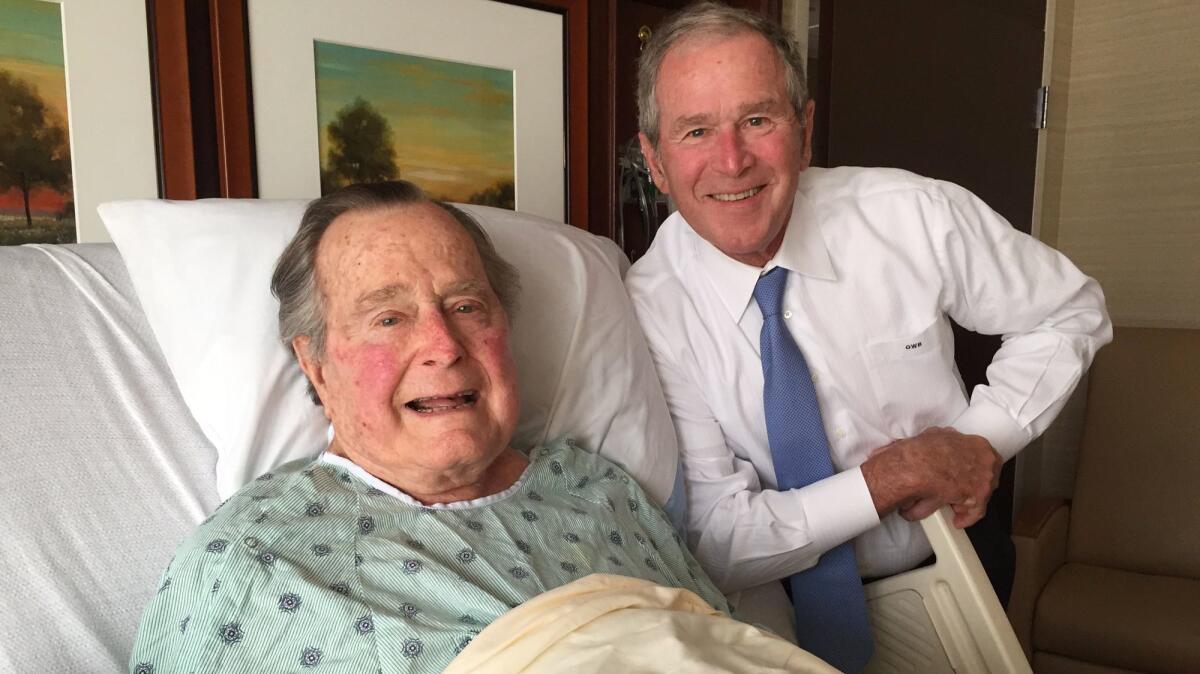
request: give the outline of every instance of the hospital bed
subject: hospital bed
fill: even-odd
[[[268,280],[274,260],[298,224],[305,201],[210,200],[195,202],[125,202],[101,207],[115,244],[46,245],[0,248],[0,587],[0,671],[108,672],[125,670],[139,617],[175,547],[239,485],[287,459],[317,452],[326,440],[326,424],[304,394],[300,372],[277,341]],[[620,280],[628,264],[612,242],[560,224],[496,209],[469,207],[491,234],[500,252],[520,269],[523,287],[512,339],[521,382],[522,414],[514,444],[525,447],[566,434],[626,466],[654,499],[664,502],[676,483],[676,444],[664,401]],[[937,556],[936,564],[870,584],[867,590],[878,645],[872,672],[1029,672],[1015,637],[965,536],[941,512],[923,523]]]

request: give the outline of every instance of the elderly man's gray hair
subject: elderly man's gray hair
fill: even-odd
[[[406,180],[350,185],[314,201],[306,209],[297,232],[278,259],[271,281],[271,290],[280,303],[278,318],[280,339],[290,349],[293,338],[303,335],[309,337],[309,354],[320,360],[324,355],[326,336],[325,308],[316,273],[316,257],[321,238],[330,225],[339,217],[350,212],[367,211],[420,203],[431,203],[445,210],[461,225],[471,238],[480,256],[487,279],[510,320],[515,314],[520,285],[517,270],[499,255],[487,234],[471,215],[449,204],[431,199],[416,185]],[[321,404],[310,381],[309,392],[315,403]]]
[[[669,50],[683,40],[700,37],[730,37],[745,33],[760,34],[775,50],[785,71],[785,86],[793,108],[802,126],[805,120],[804,108],[808,98],[804,66],[801,53],[791,36],[778,24],[750,11],[730,7],[716,2],[705,1],[688,6],[670,17],[655,31],[643,50],[639,60],[637,93],[639,130],[649,138],[652,146],[657,147],[659,139],[659,108],[655,95],[659,72],[662,62]]]

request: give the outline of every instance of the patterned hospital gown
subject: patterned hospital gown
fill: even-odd
[[[471,502],[424,507],[342,458],[325,455],[315,461],[290,463],[244,487],[210,517],[179,550],[162,577],[160,588],[143,615],[129,667],[137,674],[229,672],[433,672],[442,670],[483,628],[509,609],[538,594],[595,572],[625,575],[692,590],[716,608],[729,613],[728,603],[699,567],[661,511],[626,473],[606,460],[565,442],[532,450],[530,465],[519,482],[503,493]]]

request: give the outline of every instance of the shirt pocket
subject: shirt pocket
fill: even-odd
[[[948,425],[967,407],[967,397],[954,360],[953,336],[948,320],[939,317],[928,326],[913,335],[868,343],[862,351],[884,429],[893,438],[910,437],[931,426]]]

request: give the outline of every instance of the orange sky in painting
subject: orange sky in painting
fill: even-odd
[[[61,211],[66,201],[66,196],[61,193],[40,186],[33,189],[30,196],[30,210],[36,215],[55,216]],[[0,213],[24,213],[24,206],[21,193],[18,189],[14,188],[4,192],[0,192]]]

